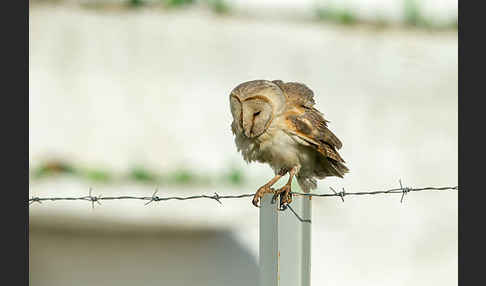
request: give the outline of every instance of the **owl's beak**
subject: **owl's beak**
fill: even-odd
[[[249,138],[251,138],[251,133],[253,126],[253,120],[252,113],[243,113],[243,120],[242,125],[244,131],[244,135]]]
[[[245,134],[246,137],[250,138],[251,136],[251,131],[249,130],[245,130],[244,134]]]

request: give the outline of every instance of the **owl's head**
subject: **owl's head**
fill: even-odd
[[[264,133],[269,126],[275,116],[283,112],[285,105],[285,96],[283,92],[277,85],[270,81],[264,80],[254,80],[242,83],[235,87],[230,94],[230,105],[232,114],[234,119],[232,125],[233,129],[249,138],[254,138],[259,136]]]

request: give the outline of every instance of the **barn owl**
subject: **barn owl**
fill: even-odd
[[[273,202],[280,196],[280,208],[285,209],[292,200],[291,193],[291,185],[294,175],[300,186],[305,193],[317,187],[316,179],[322,179],[329,176],[343,177],[348,171],[345,162],[336,150],[342,147],[341,141],[329,130],[321,112],[314,108],[314,98],[313,91],[303,84],[294,82],[284,82],[280,80],[254,80],[239,84],[230,92],[230,106],[233,119],[231,126],[232,131],[235,136],[235,143],[244,160],[249,163],[255,161],[269,164],[274,172],[275,176],[256,191],[252,201],[254,206],[259,207],[259,202],[265,193],[274,193]],[[286,184],[278,190],[271,188],[277,181],[288,173],[289,178]]]

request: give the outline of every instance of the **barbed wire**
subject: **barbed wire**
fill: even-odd
[[[95,203],[101,205],[101,201],[110,200],[141,200],[147,202],[143,205],[148,205],[154,202],[159,202],[173,200],[183,200],[206,199],[214,200],[221,204],[223,199],[235,199],[253,197],[254,193],[231,195],[220,195],[215,192],[214,195],[197,195],[181,197],[182,196],[177,196],[161,197],[157,195],[158,189],[156,189],[152,196],[112,196],[92,195],[92,188],[89,188],[88,196],[70,197],[31,197],[28,201],[29,205],[36,203],[40,204],[44,201],[86,201],[91,202],[93,209]],[[344,203],[344,197],[349,196],[374,195],[383,194],[402,194],[401,196],[400,203],[403,203],[405,195],[411,192],[428,191],[459,191],[459,186],[445,187],[427,187],[417,188],[403,187],[401,180],[399,180],[400,187],[387,190],[375,191],[351,192],[347,192],[343,187],[341,192],[337,192],[334,188],[330,187],[329,188],[333,193],[326,193],[322,194],[316,193],[291,192],[292,195],[300,196],[319,197],[339,197]],[[292,208],[289,204],[279,210],[284,210],[288,207],[301,222],[310,222],[310,220],[302,219]]]

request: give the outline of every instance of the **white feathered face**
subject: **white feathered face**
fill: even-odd
[[[254,138],[259,136],[265,132],[270,125],[277,110],[281,109],[284,104],[285,99],[283,94],[279,88],[271,82],[258,80],[244,83],[234,89],[230,95],[230,102],[231,112],[234,118],[232,125],[233,131],[243,135],[249,138]]]
[[[246,99],[241,102],[232,98],[231,103],[231,108],[235,122],[238,122],[242,129],[245,136],[249,138],[259,137],[267,129],[272,118],[273,109],[269,102],[265,99],[260,97],[251,97]]]

